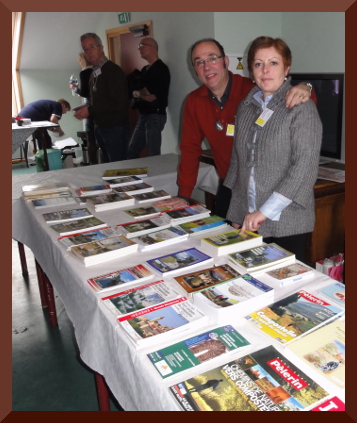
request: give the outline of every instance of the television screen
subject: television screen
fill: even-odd
[[[343,111],[344,99],[344,73],[291,73],[291,84],[296,85],[302,82],[309,82],[313,85],[317,100],[317,107],[323,127],[323,131],[322,146],[320,156],[331,161],[345,163],[344,144]]]

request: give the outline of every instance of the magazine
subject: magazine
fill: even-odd
[[[191,248],[148,260],[146,263],[163,276],[174,274],[187,270],[199,265],[205,265],[209,264],[213,262],[213,258],[200,251],[195,248]]]
[[[250,344],[237,330],[230,325],[226,325],[209,330],[155,351],[147,354],[148,357],[162,378],[166,378],[201,364],[219,357],[237,352],[250,345]]]
[[[183,411],[303,411],[308,409],[328,397],[329,393],[272,346],[269,346],[230,361],[217,367],[187,379],[170,387],[171,392]]]
[[[286,345],[295,340],[313,331],[344,313],[344,311],[329,303],[323,299],[304,290],[299,291],[269,305],[246,316],[246,320],[259,330],[268,335],[280,343]]]
[[[87,281],[91,287],[95,292],[105,292],[114,288],[116,288],[122,285],[131,286],[139,282],[143,282],[150,279],[154,278],[154,275],[148,268],[141,264],[135,266],[123,269],[117,271],[102,275],[91,278]]]

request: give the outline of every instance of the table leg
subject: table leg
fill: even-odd
[[[53,327],[58,325],[57,317],[56,312],[55,300],[53,290],[52,284],[50,282],[46,274],[43,271],[43,279],[45,287],[46,296],[47,302],[50,321],[50,325]]]
[[[44,157],[45,171],[49,171],[49,165],[47,151],[47,147],[45,135],[45,129],[43,128],[39,128],[40,130],[42,142],[42,148],[44,153]]]
[[[102,375],[95,373],[95,377],[97,393],[100,411],[111,411],[110,406],[109,396],[109,392],[104,379]]]
[[[18,247],[20,259],[21,264],[22,274],[24,276],[28,276],[28,272],[26,258],[25,254],[24,245],[20,242],[18,242]]]
[[[41,300],[41,304],[43,308],[47,307],[48,306],[46,292],[45,284],[44,280],[43,271],[41,267],[38,263],[36,259],[35,258],[36,269],[38,282],[40,295]]]

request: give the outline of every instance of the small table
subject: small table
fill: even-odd
[[[51,128],[58,127],[59,125],[49,121],[39,121],[37,122],[32,122],[28,125],[24,125],[20,126],[16,123],[12,123],[12,154],[17,150],[22,143],[26,141],[26,139],[38,129],[41,129],[41,135],[43,147],[45,146],[46,141],[44,135],[44,129],[49,127]],[[49,166],[47,152],[47,148],[43,148],[45,165],[45,170],[49,170]]]

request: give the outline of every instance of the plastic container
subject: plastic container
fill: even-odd
[[[49,166],[49,170],[57,170],[62,169],[61,150],[59,149],[47,149],[48,162]],[[37,171],[38,172],[46,171],[45,170],[44,153],[42,149],[37,152],[35,156],[35,160]]]

